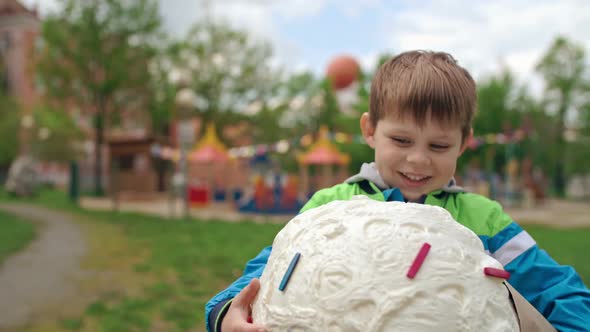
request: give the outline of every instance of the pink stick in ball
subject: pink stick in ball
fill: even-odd
[[[505,279],[509,279],[510,277],[510,273],[504,270],[490,267],[485,267],[484,270],[484,274],[488,276],[496,277]]]
[[[413,279],[417,273],[424,261],[431,247],[432,246],[428,243],[424,243],[414,260],[408,272],[407,273],[407,277],[411,279]]]

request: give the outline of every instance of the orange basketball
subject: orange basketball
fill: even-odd
[[[329,63],[327,68],[326,75],[331,81],[333,86],[335,90],[343,89],[349,86],[357,79],[360,71],[360,67],[357,61],[351,56],[345,55],[341,55],[336,57]]]

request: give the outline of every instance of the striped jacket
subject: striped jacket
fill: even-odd
[[[539,248],[532,237],[517,224],[504,212],[499,204],[479,195],[463,192],[457,187],[447,187],[426,195],[424,203],[445,208],[460,223],[470,229],[478,235],[488,253],[502,264],[511,275],[509,282],[516,289],[559,331],[590,331],[590,292],[572,267],[559,265],[543,250]],[[372,182],[366,179],[353,177],[346,182],[317,192],[302,209],[301,212],[314,208],[335,200],[346,200],[356,195],[366,195],[378,201],[403,201],[403,196],[397,188],[382,190]],[[252,279],[260,277],[267,262],[271,250],[270,246],[263,249],[258,256],[248,262],[243,275],[225,290],[213,297],[206,306],[207,331],[218,331],[221,320],[231,301]]]

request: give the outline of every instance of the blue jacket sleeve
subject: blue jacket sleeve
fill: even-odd
[[[489,239],[487,244],[492,256],[502,263],[507,271],[511,273],[509,283],[525,297],[555,328],[562,332],[571,331],[589,331],[590,323],[590,292],[574,269],[569,266],[558,265],[545,251],[540,249],[528,233],[514,222]]]
[[[215,331],[215,326],[211,326],[210,322],[217,322],[217,318],[209,317],[216,305],[220,303],[234,298],[242,289],[246,287],[253,278],[260,278],[269,258],[272,247],[268,246],[261,251],[258,255],[247,263],[242,276],[235,281],[226,289],[216,295],[206,304],[205,311],[205,318],[208,332],[212,332]]]

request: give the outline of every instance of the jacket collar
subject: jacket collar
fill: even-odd
[[[388,189],[392,189],[385,182],[380,175],[374,162],[369,163],[363,163],[360,170],[358,174],[354,175],[349,178],[345,180],[345,183],[355,183],[360,182],[364,180],[368,180],[374,184],[382,191]],[[440,189],[434,191],[428,194],[437,195],[441,193],[441,192],[454,193],[464,192],[465,190],[461,187],[456,184],[456,180],[452,177],[448,184]]]

